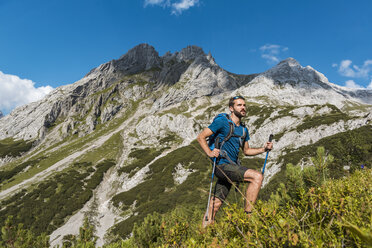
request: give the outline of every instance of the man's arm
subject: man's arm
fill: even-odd
[[[209,157],[218,157],[219,155],[219,149],[213,149],[213,151],[211,150],[210,149],[207,143],[206,138],[212,135],[213,133],[210,128],[206,128],[198,135],[197,140],[199,143],[201,147],[204,151]]]
[[[249,141],[245,141],[244,145],[243,150],[244,155],[248,156],[252,156],[260,154],[265,152],[267,150],[265,149],[271,150],[273,146],[273,144],[272,142],[268,142],[263,146],[265,147],[259,148],[250,148],[248,142]]]

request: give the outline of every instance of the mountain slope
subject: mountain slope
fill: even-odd
[[[265,172],[264,190],[279,181],[284,164],[299,153],[304,154],[297,162],[307,164],[307,148],[334,136],[341,141],[342,133],[354,130],[361,133],[361,137],[369,137],[371,121],[371,91],[347,91],[330,83],[322,74],[309,67],[303,67],[291,57],[264,73],[250,75],[238,75],[227,72],[218,66],[210,54],[205,54],[201,48],[190,46],[180,51],[159,56],[153,47],[141,43],[117,60],[113,60],[92,70],[82,79],[71,85],[59,87],[42,100],[18,108],[0,120],[0,144],[7,149],[2,158],[0,174],[0,199],[3,207],[0,211],[0,223],[5,222],[5,216],[19,212],[17,221],[37,233],[46,231],[51,235],[52,245],[60,243],[64,235],[77,232],[85,215],[95,224],[100,246],[107,239],[113,239],[115,235],[125,236],[129,234],[134,222],[141,221],[149,212],[169,212],[177,204],[205,204],[209,177],[209,161],[194,141],[198,133],[209,124],[216,114],[228,111],[227,103],[230,96],[240,94],[247,98],[247,114],[246,122],[251,135],[250,145],[254,147],[262,146],[270,133],[274,134],[276,143]],[[242,162],[251,168],[260,169],[263,163],[264,154],[253,158],[245,158]],[[369,151],[368,142],[362,138],[345,152],[345,157],[360,146]],[[347,161],[355,167],[360,162],[370,164],[370,157],[361,154],[357,159]],[[20,149],[18,153],[11,153],[22,144],[31,144]],[[48,209],[48,214],[39,215],[42,210]],[[342,174],[343,168],[334,169]],[[57,197],[63,201],[51,201]]]

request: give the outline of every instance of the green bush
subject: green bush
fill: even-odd
[[[163,152],[163,149],[159,150],[156,150],[152,148],[147,148],[143,149],[136,149],[129,154],[128,157],[131,158],[136,158],[133,162],[126,166],[119,169],[119,174],[126,173],[130,173],[129,178],[133,176],[137,171],[144,167],[158,156]]]
[[[30,166],[31,167],[35,166],[35,165],[43,159],[45,159],[45,157],[42,157],[35,160],[32,160],[24,162],[16,166],[10,170],[1,170],[0,173],[0,183],[2,183],[6,180],[10,179],[21,172],[21,171]]]
[[[135,202],[135,212],[131,214],[129,218],[116,225],[113,229],[114,234],[120,235],[123,238],[128,236],[132,231],[134,223],[140,224],[148,214],[155,212],[161,213],[165,213],[170,211],[180,204],[196,205],[197,206],[204,205],[208,194],[205,189],[207,189],[210,178],[211,165],[209,160],[199,148],[195,140],[191,145],[177,149],[163,157],[159,158],[149,166],[149,171],[146,181],[127,191],[114,196],[112,200],[114,205],[121,208],[122,210],[131,212],[131,208]],[[194,171],[187,178],[182,184],[176,186],[173,177],[177,164],[181,164],[186,168]]]
[[[285,151],[285,155],[279,158],[278,162],[286,165],[290,163],[295,165],[301,162],[301,160],[308,161],[308,158],[316,156],[317,147],[321,146],[325,148],[326,151],[334,156],[333,162],[330,163],[328,167],[328,172],[331,178],[337,179],[347,175],[358,169],[363,165],[367,168],[372,168],[372,142],[371,144],[372,136],[372,127],[368,125],[360,128],[333,135],[322,139],[314,143],[295,150],[289,150]],[[280,183],[285,182],[285,175],[286,167],[282,166],[281,170],[271,178],[269,183],[260,191],[259,198],[265,200],[269,199],[272,191],[273,193],[279,187]],[[346,171],[343,169],[344,165],[350,166],[350,170]]]
[[[15,225],[13,216],[8,216],[4,224],[1,229],[0,247],[9,248],[30,248],[28,247],[49,248],[49,237],[44,232],[39,236],[34,235],[31,231],[23,228],[23,224]]]
[[[331,112],[324,115],[317,115],[312,117],[308,116],[304,119],[302,124],[298,126],[297,126],[296,130],[297,132],[301,132],[307,129],[313,128],[322,125],[329,125],[333,123],[338,122],[342,120],[345,121],[345,122],[353,118],[342,112],[336,107],[333,105],[327,105],[328,107],[332,109],[332,111]]]
[[[32,147],[32,141],[16,140],[15,140],[11,138],[7,138],[7,139],[0,140],[0,159],[1,157],[10,156],[15,157],[20,155],[25,152],[29,151]]]
[[[74,164],[71,170],[59,174],[41,183],[37,186],[32,191],[28,192],[24,190],[14,195],[7,200],[1,202],[0,217],[0,226],[5,223],[7,216],[13,215],[15,224],[23,223],[25,228],[32,231],[35,235],[39,235],[44,232],[50,233],[60,226],[64,223],[64,219],[83,207],[86,202],[93,196],[93,191],[102,180],[104,173],[115,164],[113,160],[105,160],[97,165],[97,169],[92,174],[87,172],[87,170],[91,171],[92,163],[80,163]]]
[[[248,216],[241,208],[234,205],[227,206],[222,209],[223,215],[217,220],[215,224],[204,230],[200,225],[202,212],[198,212],[198,218],[188,216],[186,219],[176,217],[180,215],[166,214],[161,217],[148,216],[147,220],[155,220],[150,224],[143,224],[135,228],[136,233],[141,232],[150,232],[157,236],[156,240],[152,236],[140,235],[133,235],[132,241],[140,247],[271,247],[367,247],[372,245],[371,225],[370,218],[372,210],[369,206],[372,200],[370,190],[372,186],[370,179],[372,175],[371,168],[357,171],[348,178],[325,182],[321,187],[311,187],[308,191],[298,190],[294,201],[290,196],[290,201],[282,205],[278,201],[282,201],[282,195],[267,201],[258,201],[252,214]],[[168,220],[175,218],[173,222]]]

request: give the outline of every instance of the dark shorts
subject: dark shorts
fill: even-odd
[[[216,165],[215,171],[215,175],[216,175],[218,179],[216,184],[215,187],[215,196],[223,201],[225,200],[230,190],[232,185],[229,181],[236,182],[243,182],[244,180],[244,175],[245,173],[248,169],[245,167],[236,165],[228,164],[222,164],[220,165]]]

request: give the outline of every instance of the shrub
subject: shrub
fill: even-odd
[[[0,159],[1,157],[10,156],[15,157],[20,155],[25,152],[29,151],[32,147],[32,141],[16,140],[11,139],[13,138],[6,138],[8,139],[0,140]]]

